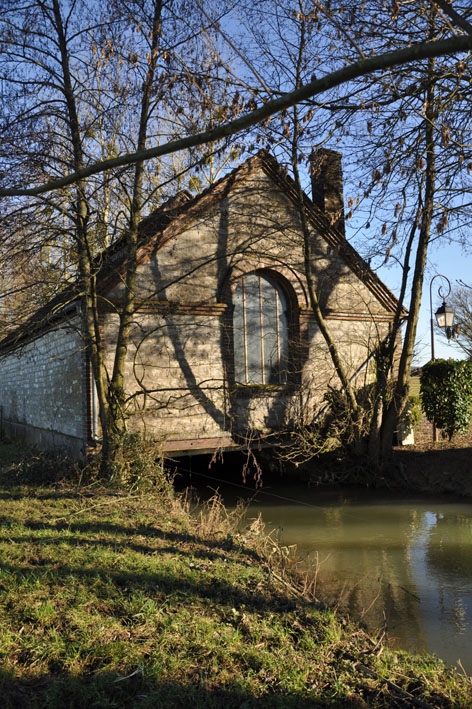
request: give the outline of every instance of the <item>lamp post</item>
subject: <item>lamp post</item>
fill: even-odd
[[[434,325],[432,298],[432,286],[435,279],[440,278],[447,283],[447,292],[444,294],[442,286],[439,287],[438,294],[443,300],[442,304],[435,313],[435,316],[438,327],[445,330],[448,340],[456,337],[458,331],[454,323],[455,312],[446,302],[446,298],[450,295],[451,289],[451,285],[449,279],[445,276],[441,274],[435,274],[430,281],[430,321],[431,343],[431,361],[435,361]]]
[[[441,274],[435,274],[430,281],[430,321],[431,343],[431,362],[435,361],[434,326],[432,296],[432,286],[435,279],[440,278],[447,283],[447,293],[443,292],[442,286],[439,287],[438,294],[443,300],[442,304],[435,313],[435,316],[438,327],[445,330],[448,340],[456,337],[458,330],[454,323],[455,312],[446,302],[446,298],[450,295],[451,289],[451,284],[448,278]],[[433,423],[433,441],[437,442],[437,432],[436,427]]]

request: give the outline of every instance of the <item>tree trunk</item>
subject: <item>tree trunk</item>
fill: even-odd
[[[412,285],[410,307],[400,359],[397,380],[391,401],[385,412],[381,429],[380,458],[380,467],[391,455],[393,437],[401,414],[408,399],[410,374],[417,328],[428,248],[431,236],[431,229],[433,217],[436,179],[435,134],[436,106],[434,84],[435,64],[434,59],[429,59],[429,81],[426,93],[424,131],[425,129],[426,162],[424,180],[424,191],[422,203],[421,220]]]
[[[310,305],[318,326],[327,346],[335,370],[347,400],[353,425],[353,431],[355,439],[355,448],[359,445],[360,441],[358,421],[359,417],[359,407],[355,391],[345,370],[344,365],[335,341],[330,332],[322,312],[316,292],[313,271],[313,256],[311,244],[311,236],[304,207],[304,196],[298,168],[299,160],[299,148],[298,144],[302,130],[299,119],[298,107],[296,104],[293,109],[293,131],[291,157],[292,169],[298,197],[300,226],[302,231],[305,275]],[[305,24],[302,25],[297,66],[297,89],[301,84],[301,77],[305,44]]]
[[[108,400],[103,402],[107,413],[106,420],[107,429],[104,433],[101,457],[101,475],[109,479],[114,479],[119,474],[119,470],[127,426],[125,375],[132,321],[135,314],[135,302],[138,236],[143,204],[142,192],[144,169],[144,163],[138,161],[135,165],[132,196],[126,241],[126,272],[124,293],[116,344],[113,371],[108,388]],[[145,150],[147,134],[153,85],[157,63],[159,42],[161,35],[161,22],[162,4],[161,0],[155,0],[154,10],[146,77],[142,86],[141,108],[137,147],[138,151]]]

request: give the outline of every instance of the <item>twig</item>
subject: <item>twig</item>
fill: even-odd
[[[283,585],[290,591],[295,595],[300,598],[303,598],[303,593],[297,589],[294,585],[288,582],[281,577],[276,574],[273,570],[270,570],[269,572],[271,576],[275,578],[277,581]]]
[[[117,683],[128,679],[138,674],[144,675],[142,667],[138,667],[135,671],[126,676],[116,678],[113,682],[113,683]]]
[[[376,672],[362,663],[354,656],[349,653],[344,653],[341,654],[347,659],[355,663],[354,667],[358,671],[376,679],[377,680],[386,684],[389,689],[397,693],[402,697],[421,709],[434,709],[431,705],[423,701],[416,698],[416,697],[393,682],[384,678]]]

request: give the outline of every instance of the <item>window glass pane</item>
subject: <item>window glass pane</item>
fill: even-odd
[[[244,324],[243,295],[243,282],[241,281],[236,289],[233,300],[234,307],[233,318],[233,331],[234,353],[235,379],[236,383],[246,383],[245,331]]]
[[[249,274],[245,279],[246,301],[245,307],[246,317],[246,349],[247,383],[263,383],[262,358],[262,319],[260,295],[260,280],[258,274]]]
[[[277,306],[277,292],[272,282],[265,276],[261,276],[261,302],[263,337],[263,373],[264,383],[278,383],[279,355],[278,339]]]
[[[252,273],[242,278],[237,287],[234,296],[234,348],[235,378],[238,383],[282,384],[287,381],[288,352],[288,333],[287,302],[282,288],[266,274]]]
[[[279,383],[287,383],[287,376],[289,357],[288,319],[287,302],[284,294],[282,290],[278,287],[277,292],[278,307],[277,312],[278,337],[279,339]]]

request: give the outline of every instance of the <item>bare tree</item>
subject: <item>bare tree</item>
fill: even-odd
[[[71,171],[79,175],[104,154],[132,151],[137,154],[145,151],[149,140],[158,142],[179,135],[185,115],[186,130],[197,131],[209,110],[214,111],[206,51],[208,43],[195,41],[202,29],[196,16],[190,17],[177,0],[164,5],[160,0],[123,3],[110,0],[97,18],[97,8],[87,2],[61,3],[57,0],[32,0],[21,9],[8,2],[1,22],[3,80],[10,100],[4,105],[3,179],[11,182],[57,179]],[[127,167],[84,176],[34,201],[33,211],[54,249],[63,249],[74,284],[69,297],[81,297],[85,344],[91,362],[98,395],[102,437],[102,473],[112,477],[126,427],[124,375],[131,323],[133,319],[138,229],[143,213],[165,197],[163,185],[175,176],[163,159],[158,166],[135,159]],[[107,367],[101,339],[99,312],[101,306],[96,277],[101,265],[100,250],[115,241],[125,254],[124,269],[120,276],[126,285],[124,300],[117,310],[119,323],[112,370]],[[46,244],[30,230],[29,244]],[[38,219],[46,205],[51,213],[48,220]],[[58,235],[51,234],[51,224],[62,224]],[[26,217],[25,200],[17,211]],[[235,103],[231,115],[240,110]],[[219,109],[225,111],[225,103],[220,102]],[[199,153],[197,161],[208,159]]]
[[[388,73],[364,96],[370,116],[363,111],[355,111],[361,120],[360,129],[355,132],[359,154],[368,171],[363,181],[363,192],[355,200],[360,204],[367,203],[369,212],[365,221],[373,232],[371,256],[375,258],[376,248],[383,254],[378,263],[400,262],[402,269],[400,299],[408,306],[409,312],[398,362],[398,372],[392,398],[382,397],[386,403],[378,438],[371,436],[371,446],[374,441],[373,457],[381,461],[388,457],[397,420],[407,400],[409,377],[428,253],[437,238],[468,238],[463,228],[469,218],[470,206],[464,198],[470,191],[470,175],[467,167],[471,157],[467,136],[470,129],[470,91],[464,76],[464,69],[470,65],[470,57],[465,55],[452,62],[449,58],[431,58]],[[375,37],[373,42],[388,41],[395,47],[398,41],[426,39],[431,42],[448,32],[454,35],[463,32],[432,3],[426,3],[420,8],[400,4],[382,24],[382,30],[374,34],[367,18],[359,33]],[[384,365],[391,369],[397,344],[392,336],[385,352]]]
[[[467,78],[470,59],[467,53],[454,60],[416,55],[404,63],[383,67],[381,72],[352,76],[315,99],[300,95],[304,86],[316,84],[313,73],[344,71],[338,67],[364,65],[384,55],[386,47],[395,55],[407,46],[428,46],[448,36],[454,41],[470,30],[467,8],[458,6],[458,10],[432,2],[385,4],[381,2],[315,4],[282,0],[248,7],[244,25],[258,47],[261,60],[255,60],[253,75],[263,76],[261,93],[269,106],[271,97],[291,92],[299,98],[292,111],[286,110],[259,125],[255,135],[255,143],[269,144],[290,167],[302,198],[303,177],[298,165],[308,162],[312,148],[322,145],[341,146],[348,166],[348,228],[352,238],[374,266],[399,264],[401,280],[398,309],[389,334],[380,345],[376,356],[377,382],[373,397],[369,441],[369,461],[376,469],[389,455],[397,421],[406,402],[426,261],[431,243],[440,238],[468,238],[463,226],[468,221],[470,209],[466,196],[470,191],[468,134],[470,130],[470,89]],[[322,313],[312,284],[310,291],[311,306],[325,338],[354,422],[358,418],[360,406]],[[406,306],[409,310],[402,345],[399,338]],[[312,257],[307,246],[307,277],[309,283]]]
[[[250,110],[234,120],[224,121],[216,127],[174,140],[170,139],[160,144],[138,152],[128,152],[115,157],[95,161],[88,166],[58,179],[53,179],[42,184],[29,187],[17,186],[0,187],[0,197],[9,196],[35,196],[50,192],[72,184],[81,179],[110,170],[133,164],[137,161],[154,159],[213,142],[238,134],[271,118],[298,103],[356,79],[378,71],[433,57],[468,52],[472,47],[472,37],[460,36],[432,42],[426,41],[398,50],[360,60],[345,68],[334,71],[319,79],[313,79],[298,89],[284,93],[280,98],[264,101],[262,106],[254,108],[254,100],[249,103]]]
[[[472,361],[472,286],[464,283],[463,285],[454,289],[449,299],[451,305],[454,310],[455,314],[456,332],[458,332],[458,336],[455,342],[465,353],[469,361]]]

